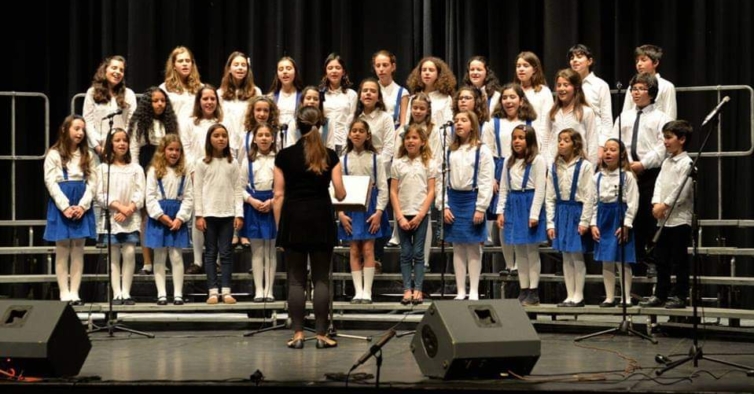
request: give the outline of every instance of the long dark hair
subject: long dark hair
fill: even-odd
[[[210,126],[206,134],[205,145],[205,156],[203,162],[208,164],[212,161],[214,148],[212,147],[211,140],[211,136],[215,130],[222,129],[228,134],[228,139],[230,140],[230,136],[227,128],[221,123],[216,123]],[[229,163],[233,163],[233,158],[230,149],[230,142],[229,142],[223,150],[222,155],[226,158]]]
[[[64,120],[59,129],[57,141],[50,147],[50,150],[57,150],[61,158],[61,163],[64,168],[67,168],[67,165],[74,153],[70,148],[71,138],[70,140],[69,130],[75,120],[81,120],[86,125],[85,119],[79,115],[69,115]],[[84,128],[84,137],[77,147],[76,150],[80,151],[81,157],[80,167],[86,178],[91,174],[90,162],[91,156],[87,145],[86,128]]]
[[[142,137],[148,135],[149,130],[153,128],[154,120],[160,121],[163,125],[165,129],[165,134],[175,134],[179,133],[178,123],[176,115],[167,93],[158,87],[152,86],[145,91],[138,101],[137,107],[130,120],[128,128],[129,136],[136,136],[136,142],[140,141]],[[152,97],[155,92],[161,92],[165,98],[166,104],[164,112],[160,115],[155,115],[152,103]]]

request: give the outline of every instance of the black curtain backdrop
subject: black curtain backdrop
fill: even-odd
[[[0,91],[42,92],[50,99],[50,143],[54,142],[57,127],[70,111],[72,96],[86,91],[97,66],[105,57],[117,54],[127,57],[126,84],[137,93],[162,82],[166,58],[175,45],[185,45],[194,52],[202,80],[219,86],[225,59],[235,49],[250,55],[256,84],[266,93],[275,74],[276,61],[285,54],[297,60],[305,84],[317,84],[322,76],[322,61],[332,51],[344,56],[352,82],[372,75],[371,54],[380,49],[389,49],[399,58],[395,81],[403,85],[410,71],[425,54],[445,58],[461,81],[468,57],[484,54],[503,83],[512,79],[516,54],[527,49],[539,54],[550,86],[556,70],[568,67],[566,52],[575,43],[587,44],[596,56],[593,71],[613,87],[618,80],[625,86],[634,72],[633,49],[640,44],[653,43],[665,49],[659,72],[678,87],[729,85],[753,85],[752,2],[744,0],[638,1],[634,0],[509,0],[505,1],[411,0],[354,1],[340,0],[197,0],[189,1],[165,0],[16,1],[12,12],[7,10],[0,31],[6,45],[0,68]],[[18,99],[15,104],[16,150],[11,151],[11,99],[0,96],[0,155],[40,155],[44,153],[44,107],[39,99]],[[743,219],[752,218],[751,157],[722,159],[722,218]],[[42,161],[17,162],[16,219],[43,219],[47,196],[42,180]],[[751,149],[751,102],[748,91],[722,92],[733,100],[723,113],[722,151]],[[702,220],[718,218],[716,159],[702,159],[699,185]],[[698,126],[718,100],[714,93],[678,93],[678,117]],[[723,239],[728,246],[754,247],[750,229],[705,229],[704,245],[715,245]],[[0,188],[0,219],[11,220],[10,175],[4,176]],[[728,258],[713,258],[704,268],[726,276]],[[3,239],[18,238],[21,244],[27,244],[26,230],[14,231],[4,228]],[[750,258],[738,258],[739,274],[752,275],[754,267]],[[624,97],[614,98],[614,117],[619,113]],[[8,161],[0,161],[2,174],[10,174],[11,166]],[[689,150],[696,151],[701,133],[696,133]],[[717,150],[716,133],[706,150]],[[39,230],[34,244],[42,244]],[[0,272],[7,272],[7,264],[0,264]]]

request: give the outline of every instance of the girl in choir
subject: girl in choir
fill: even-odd
[[[235,157],[239,157],[243,154],[240,150],[243,136],[244,127],[248,106],[248,102],[252,97],[261,96],[261,91],[254,83],[254,78],[249,59],[244,53],[235,50],[228,58],[225,65],[223,76],[218,93],[221,105],[225,112],[225,124],[228,124],[231,130],[231,150]]]
[[[603,278],[606,295],[605,301],[599,305],[602,307],[616,307],[615,294],[615,273],[621,262],[632,264],[636,262],[634,242],[634,234],[631,230],[638,205],[639,194],[635,177],[631,169],[624,144],[619,140],[610,138],[605,144],[601,170],[592,177],[596,186],[593,202],[594,206],[591,221],[591,233],[595,242],[594,253],[594,260],[603,263]],[[626,294],[627,298],[623,302],[628,307],[632,306],[630,299],[632,279],[632,267],[628,266],[623,270],[625,276],[621,282],[622,294]],[[618,204],[618,191],[622,183],[621,205]],[[619,163],[623,164],[619,170]]]
[[[194,193],[196,228],[204,233],[206,250],[204,260],[208,283],[209,296],[206,304],[216,304],[221,300],[227,304],[235,304],[236,300],[231,294],[232,257],[231,242],[234,230],[239,230],[243,225],[242,183],[238,166],[230,152],[228,131],[223,124],[218,123],[211,126],[206,133],[204,158],[195,163],[194,184]],[[215,265],[218,255],[220,259],[221,277],[219,284]]]
[[[165,135],[172,134],[178,136],[179,130],[177,119],[166,93],[158,87],[150,87],[141,97],[134,113],[129,122],[130,148],[131,157],[141,165],[143,170],[147,171],[157,148]],[[152,257],[149,248],[144,245],[145,227],[148,215],[144,208],[141,212],[142,217],[141,240],[143,246],[142,251],[144,260],[144,264],[140,274],[153,274]]]
[[[589,225],[591,220],[593,205],[594,184],[592,177],[594,170],[584,153],[584,141],[581,134],[573,129],[564,129],[558,135],[558,153],[549,175],[546,194],[547,234],[552,243],[553,249],[562,252],[564,279],[568,297],[557,306],[562,307],[581,307],[585,306],[583,292],[586,273],[584,254],[591,251],[591,237]]]
[[[456,79],[449,67],[443,60],[435,57],[425,57],[418,64],[410,74],[406,83],[410,91],[414,94],[419,92],[423,92],[429,96],[432,101],[432,120],[435,124],[442,125],[453,121],[452,104],[452,97],[455,93]]]
[[[492,133],[482,134],[482,140],[492,151],[495,169],[493,185],[493,194],[488,213],[488,219],[490,211],[495,212],[498,204],[499,196],[499,182],[501,178],[505,159],[511,156],[511,134],[514,128],[521,124],[531,125],[538,116],[529,102],[520,85],[516,83],[508,83],[501,88],[500,100],[492,116],[492,127],[484,131],[492,129]],[[506,267],[502,274],[516,273],[517,269],[515,263],[513,246],[505,243],[501,236],[501,245]]]
[[[192,217],[193,205],[193,193],[192,180],[188,173],[181,142],[176,133],[166,135],[161,141],[147,174],[146,195],[146,206],[148,215],[144,245],[154,249],[154,273],[158,296],[157,305],[167,305],[166,278],[166,261],[169,255],[172,268],[173,292],[173,305],[183,305],[184,301],[182,292],[184,276],[182,249],[189,247],[189,238],[188,223]]]
[[[587,159],[595,167],[598,163],[599,132],[594,112],[587,102],[582,89],[580,75],[572,69],[562,69],[556,73],[556,85],[557,99],[548,114],[546,125],[546,132],[552,140],[550,144],[550,152],[547,152],[547,158],[551,163],[558,155],[559,146],[557,140],[559,131],[566,129],[573,129],[580,133],[584,144],[583,148]]]
[[[537,55],[531,52],[526,51],[520,53],[517,57],[513,82],[520,84],[524,91],[535,112],[539,115],[532,126],[537,131],[537,139],[539,146],[539,151],[543,154],[549,152],[548,139],[546,139],[546,115],[551,109],[554,102],[552,92],[547,85],[545,77],[545,73],[541,63]]]
[[[276,151],[288,146],[284,141],[288,140],[287,134],[292,134],[287,130],[283,132],[287,136],[282,137],[278,136],[279,121],[280,117],[279,109],[272,98],[268,96],[257,96],[248,101],[248,108],[244,122],[243,129],[246,130],[241,145],[243,150],[238,153],[240,157],[248,155],[253,142],[253,136],[251,131],[255,129],[258,124],[264,123],[271,127],[273,131],[273,142],[276,146]]]
[[[181,125],[181,139],[189,172],[193,178],[196,164],[205,157],[205,142],[208,129],[213,125],[223,121],[223,111],[218,99],[217,90],[211,85],[207,84],[201,87],[196,94],[193,107],[193,114],[190,121]],[[200,274],[204,266],[202,255],[204,247],[204,233],[198,230],[195,222],[192,228],[192,243],[194,255],[194,263],[186,269],[186,274]],[[234,242],[238,244],[238,238]]]
[[[386,50],[380,50],[373,55],[372,60],[372,64],[375,75],[378,77],[380,89],[383,97],[387,113],[392,115],[395,128],[396,130],[404,122],[408,107],[409,91],[394,81],[394,76],[396,69],[396,58],[394,54]]]
[[[123,57],[116,55],[105,59],[98,67],[93,77],[91,88],[87,90],[83,106],[83,116],[88,126],[87,136],[89,147],[94,150],[98,159],[103,155],[104,145],[109,132],[117,128],[127,129],[130,118],[136,108],[136,97],[133,91],[126,87],[125,78],[126,61]]]
[[[479,300],[478,288],[481,271],[481,260],[482,252],[480,244],[487,239],[485,223],[486,211],[491,200],[494,166],[489,148],[481,143],[479,131],[479,122],[474,112],[467,110],[455,114],[455,136],[447,154],[447,162],[449,173],[447,184],[437,193],[446,192],[445,206],[442,206],[445,231],[445,241],[453,243],[453,260],[458,292],[455,299],[462,300],[466,297],[466,273],[468,265],[470,287],[468,295],[470,300]],[[441,206],[442,202],[438,200],[436,206]]]
[[[319,86],[320,91],[325,91],[321,98],[324,116],[331,120],[331,130],[334,134],[335,142],[336,147],[344,147],[346,143],[346,137],[348,125],[347,121],[349,116],[355,113],[358,101],[358,96],[356,92],[349,88],[352,84],[348,77],[345,63],[339,55],[332,53],[326,59],[324,63],[324,74]]]
[[[339,239],[350,242],[350,264],[352,276],[356,293],[351,302],[355,304],[372,304],[372,285],[375,273],[375,239],[382,238],[388,234],[390,230],[387,213],[385,209],[389,198],[385,167],[383,159],[372,144],[372,137],[369,123],[361,119],[356,119],[350,126],[346,150],[341,160],[343,168],[343,175],[358,175],[369,176],[371,180],[370,196],[368,209],[364,212],[338,212],[340,222],[339,231]]]
[[[404,294],[400,304],[406,305],[423,303],[422,287],[424,274],[424,247],[428,221],[427,214],[434,199],[437,168],[428,145],[428,138],[423,128],[417,125],[411,125],[403,136],[402,142],[391,168],[391,174],[390,199],[399,232],[401,249],[400,258],[404,289]],[[410,286],[412,269],[414,274],[414,286]]]
[[[361,83],[359,87],[359,102],[354,113],[347,119],[350,125],[356,120],[363,120],[369,124],[371,136],[371,144],[380,155],[385,166],[390,165],[394,154],[395,132],[393,121],[391,116],[386,111],[378,81],[372,78],[366,78]]]
[[[244,223],[241,235],[245,238],[250,240],[252,254],[251,261],[255,290],[254,302],[274,302],[273,285],[277,266],[275,242],[277,234],[272,208],[274,165],[277,150],[275,144],[275,128],[266,123],[260,122],[249,133],[254,137],[247,155],[245,153],[240,169],[241,182],[247,185],[242,192],[243,199]]]
[[[541,265],[539,254],[539,244],[546,241],[546,218],[544,206],[547,164],[539,154],[536,133],[531,126],[519,125],[513,129],[511,137],[511,156],[506,158],[500,182],[497,225],[503,232],[503,242],[514,246],[520,287],[519,301],[525,306],[534,306],[539,304],[538,288]]]
[[[189,122],[194,106],[194,99],[196,94],[203,85],[195,61],[193,53],[187,48],[183,46],[177,46],[171,53],[167,59],[164,72],[165,76],[164,82],[159,86],[163,91],[167,92],[168,97],[171,102],[177,117],[180,123]]]
[[[94,172],[94,162],[86,141],[86,124],[83,117],[76,115],[70,115],[63,122],[59,129],[58,141],[47,151],[44,164],[44,181],[50,196],[47,208],[47,223],[43,237],[46,241],[55,242],[55,270],[60,292],[60,300],[76,306],[83,305],[79,292],[83,269],[84,246],[86,238],[96,238],[95,216],[91,206],[97,181]]]
[[[314,86],[307,86],[302,91],[299,106],[300,108],[307,107],[313,107],[319,109],[321,114],[322,112],[321,98],[319,90]],[[330,122],[323,114],[322,125],[319,129],[321,139],[323,143],[327,148],[335,150],[335,144],[334,133],[330,132]],[[296,123],[293,119],[288,126],[287,140],[286,147],[294,145],[301,137],[300,131],[296,129]]]
[[[104,154],[105,160],[98,168],[97,202],[102,209],[109,209],[110,223],[104,223],[100,230],[101,243],[112,244],[110,258],[111,280],[113,295],[113,304],[135,305],[130,293],[135,267],[135,246],[139,241],[139,233],[141,226],[141,215],[137,212],[144,206],[145,196],[145,176],[142,167],[137,163],[133,162],[130,154],[128,133],[123,129],[117,128],[107,137]]]
[[[296,62],[290,57],[284,56],[277,63],[276,75],[270,87],[268,95],[272,97],[279,110],[279,116],[280,124],[286,124],[295,121],[295,114],[299,107],[300,97],[304,86]]]
[[[481,90],[484,99],[489,110],[489,115],[492,115],[499,102],[500,92],[500,83],[493,70],[489,68],[487,59],[483,56],[472,56],[469,60],[467,64],[465,76],[463,82],[466,85],[475,87]]]

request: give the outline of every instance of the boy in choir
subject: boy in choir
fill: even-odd
[[[675,86],[669,81],[661,77],[657,70],[659,66],[663,53],[662,48],[654,45],[643,45],[636,48],[634,54],[637,73],[646,73],[654,76],[657,80],[658,92],[655,98],[656,107],[668,116],[673,120],[677,118],[677,110]],[[631,92],[628,92],[623,107],[623,111],[630,110],[635,108],[635,104],[631,97]]]

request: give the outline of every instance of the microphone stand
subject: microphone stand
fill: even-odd
[[[155,338],[154,334],[138,331],[127,327],[119,323],[117,316],[113,311],[112,282],[113,280],[111,267],[112,261],[111,251],[112,247],[111,237],[112,233],[109,204],[110,202],[110,179],[112,160],[112,152],[109,152],[105,158],[108,170],[107,175],[107,179],[106,202],[104,207],[107,242],[107,247],[106,268],[108,279],[107,288],[108,310],[106,314],[106,321],[105,326],[99,326],[92,324],[93,328],[87,331],[88,334],[107,330],[109,336],[114,338],[114,331],[119,330],[151,338]],[[112,138],[113,120],[112,115],[109,119],[109,128],[107,140]]]
[[[675,207],[680,195],[688,180],[692,178],[692,193],[693,203],[691,236],[692,248],[692,284],[691,300],[693,313],[692,315],[693,327],[692,331],[693,343],[689,350],[689,355],[679,360],[668,362],[665,367],[654,372],[659,376],[672,369],[691,361],[696,369],[699,360],[705,360],[742,369],[747,371],[747,376],[754,376],[754,368],[752,367],[705,356],[702,347],[698,343],[698,305],[701,299],[699,274],[700,268],[700,257],[698,253],[698,224],[697,171],[696,165],[709,139],[713,128],[709,126],[707,133],[699,148],[697,155],[690,167],[670,208],[666,217],[669,217]],[[655,245],[662,231],[666,225],[666,218],[659,227],[653,239],[653,245]],[[659,360],[665,361],[670,359],[658,355]],[[714,120],[719,121],[719,111]]]
[[[627,240],[622,242],[618,239],[620,259],[621,317],[621,321],[618,327],[590,334],[576,338],[575,342],[594,337],[610,334],[634,335],[643,339],[649,340],[652,344],[658,344],[657,340],[632,328],[631,321],[627,319],[627,301],[630,302],[630,294],[626,294],[625,277],[626,268],[625,257],[625,249]],[[618,164],[619,176],[617,202],[619,209],[619,221],[621,228],[621,238],[625,237],[624,231],[625,227],[624,225],[625,211],[623,207],[623,172],[622,168],[623,162],[620,152],[620,147],[623,146],[622,137],[622,113],[618,117],[618,136],[619,146]],[[622,84],[618,82],[616,83],[618,102],[620,108],[620,100]],[[599,189],[597,193],[599,196]]]

